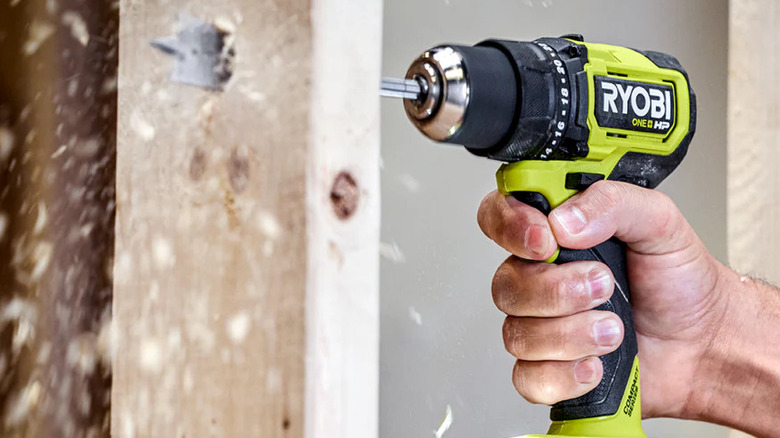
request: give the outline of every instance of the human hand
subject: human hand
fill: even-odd
[[[503,331],[506,348],[517,360],[513,373],[513,381],[519,393],[531,402],[549,404],[583,395],[593,389],[601,379],[603,370],[598,357],[615,350],[623,339],[623,325],[615,313],[591,310],[609,299],[614,289],[613,276],[605,265],[595,262],[576,262],[560,265],[530,262],[526,260],[544,260],[552,256],[558,246],[574,249],[590,248],[615,236],[627,244],[627,266],[641,366],[643,416],[649,417],[666,416],[688,418],[695,416],[690,405],[699,374],[697,369],[713,345],[726,310],[726,300],[718,282],[727,269],[711,256],[672,201],[660,192],[617,182],[602,181],[570,199],[546,217],[538,210],[496,192],[487,195],[480,206],[478,217],[480,226],[487,236],[513,254],[499,268],[494,277],[492,291],[496,306],[507,315]]]

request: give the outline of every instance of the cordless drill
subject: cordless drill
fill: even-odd
[[[696,100],[686,72],[676,58],[662,53],[584,42],[581,35],[566,35],[559,38],[543,38],[530,42],[487,40],[474,46],[442,45],[426,51],[411,64],[405,79],[383,79],[382,95],[402,98],[408,118],[424,135],[436,141],[461,145],[474,154],[503,162],[496,175],[499,191],[546,213],[601,179],[621,181],[653,189],[683,160],[696,129]],[[626,271],[624,243],[614,238],[587,250],[559,249],[548,262],[558,264],[581,260],[599,261],[608,265],[615,277],[615,291],[610,300],[596,309],[618,313],[625,327],[625,338],[617,350],[601,358],[605,375],[595,389],[580,397],[555,404],[551,410],[552,425],[545,436],[616,437],[645,437],[641,424],[638,351]]]

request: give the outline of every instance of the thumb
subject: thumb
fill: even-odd
[[[586,249],[599,244],[614,236],[624,242],[634,251],[646,254],[663,254],[677,251],[699,241],[692,229],[671,199],[661,192],[615,181],[601,181],[594,184],[585,191],[570,199],[551,212],[549,219],[555,238],[562,247],[574,249]]]

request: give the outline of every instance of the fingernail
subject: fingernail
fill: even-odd
[[[599,346],[612,346],[616,344],[620,336],[620,328],[618,322],[610,317],[599,321],[594,324],[594,338]]]
[[[554,220],[556,220],[567,233],[571,235],[576,235],[583,231],[587,222],[586,218],[582,211],[577,206],[569,206],[556,209],[551,214]]]
[[[588,281],[590,289],[590,297],[595,302],[601,302],[607,296],[608,296],[611,290],[611,277],[604,269],[593,269],[588,274]]]
[[[548,250],[550,239],[549,240],[547,230],[542,226],[533,224],[527,228],[524,238],[525,247],[530,251],[542,257]]]
[[[581,384],[586,384],[593,383],[596,378],[596,368],[592,360],[584,359],[574,365],[574,373],[576,381]]]

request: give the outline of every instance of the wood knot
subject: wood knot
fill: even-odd
[[[335,214],[341,220],[347,220],[354,214],[358,206],[360,195],[360,190],[353,176],[348,172],[342,171],[335,178],[330,194],[330,200]]]

